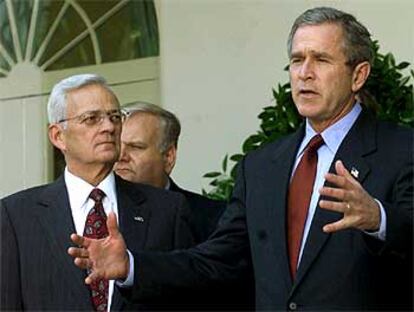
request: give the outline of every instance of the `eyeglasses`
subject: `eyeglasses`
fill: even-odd
[[[58,123],[74,120],[78,122],[79,124],[83,124],[89,126],[94,126],[98,125],[102,123],[105,117],[108,117],[111,122],[116,125],[121,123],[125,115],[121,110],[116,109],[107,111],[102,110],[88,111],[81,114],[73,117],[60,120]]]

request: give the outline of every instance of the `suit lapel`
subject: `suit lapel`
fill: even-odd
[[[335,161],[342,160],[346,168],[351,172],[352,168],[355,176],[361,185],[369,173],[370,168],[364,159],[364,156],[373,152],[376,150],[376,126],[375,119],[366,111],[362,111],[359,117],[344,139],[339,148],[330,167],[329,172],[335,173]],[[323,209],[317,206],[315,213],[297,274],[295,285],[298,285],[327,242],[332,234],[327,234],[322,231],[323,226],[341,219],[343,215],[339,213],[333,212]],[[328,182],[324,184],[328,187]]]
[[[92,309],[90,303],[90,296],[88,288],[84,283],[85,273],[74,265],[73,260],[67,253],[67,249],[72,245],[70,239],[70,234],[76,233],[69,204],[68,196],[63,177],[60,177],[56,182],[48,186],[44,191],[38,203],[42,209],[35,209],[38,222],[40,222],[46,231],[47,234],[45,238],[49,241],[54,258],[49,261],[56,261],[61,264],[62,275],[61,278],[68,280],[68,284],[74,285],[71,289],[73,293],[68,295],[73,296],[84,309]]]
[[[150,208],[147,204],[145,195],[139,189],[138,185],[130,183],[116,176],[116,188],[117,192],[119,227],[128,248],[132,252],[144,249],[147,235],[147,231],[151,216],[151,212]],[[116,287],[115,287],[112,299],[111,310],[116,311],[121,310],[125,303]]]
[[[272,153],[272,160],[270,164],[266,169],[264,181],[273,181],[270,183],[262,183],[263,191],[261,197],[260,204],[265,206],[263,210],[266,214],[265,220],[266,230],[269,234],[269,241],[272,242],[270,254],[276,256],[275,265],[281,267],[283,272],[285,273],[283,277],[278,276],[278,279],[282,278],[285,283],[286,289],[290,289],[292,284],[290,275],[288,258],[287,253],[286,220],[286,211],[287,195],[291,172],[294,162],[298,147],[303,137],[304,128],[302,127],[279,146],[277,150]]]

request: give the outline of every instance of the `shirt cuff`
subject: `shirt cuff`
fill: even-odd
[[[386,215],[385,210],[383,206],[379,200],[375,199],[374,200],[378,203],[380,210],[380,226],[378,231],[364,231],[366,234],[376,238],[382,241],[385,241],[386,239]]]
[[[134,283],[134,258],[130,251],[128,249],[127,251],[129,259],[129,272],[127,278],[124,280],[119,280],[119,279],[115,281],[116,285],[122,288],[132,287]]]

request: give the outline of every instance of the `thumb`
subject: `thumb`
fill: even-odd
[[[114,212],[110,212],[108,215],[107,221],[107,225],[109,236],[115,237],[119,235],[119,230],[115,213]]]

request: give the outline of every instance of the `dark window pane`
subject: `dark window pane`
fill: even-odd
[[[97,30],[102,52],[102,58],[103,62],[111,62],[159,55],[158,38],[158,31],[155,12],[155,8],[153,2],[145,1],[131,1],[123,8],[113,16]]]
[[[32,10],[33,0],[26,0],[24,1],[14,1],[13,4],[14,14],[18,30],[18,33],[22,56],[23,60],[25,56],[26,44],[30,23]]]
[[[88,15],[88,16],[92,23],[93,23],[97,20],[117,4],[119,3],[119,0],[80,0],[76,1],[78,2]],[[132,0],[135,1],[137,0]]]
[[[40,63],[41,64],[48,60],[55,55],[55,53],[64,47],[86,29],[86,27],[84,23],[76,11],[71,7],[67,9],[67,10],[57,28],[51,41],[48,46],[42,59]],[[84,64],[86,60],[82,59],[77,60],[78,64]],[[88,51],[85,51],[85,55],[92,52],[92,50]]]
[[[72,49],[61,58],[57,60],[57,61],[47,68],[47,70],[54,70],[82,66],[95,64],[95,58],[93,54],[93,47],[89,36],[84,39]]]
[[[8,19],[6,4],[4,0],[0,0],[0,40],[10,56],[15,61],[16,61],[16,57],[14,52],[14,48],[12,39],[11,34],[9,22],[9,17]]]
[[[37,19],[37,25],[36,30],[33,47],[33,58],[40,47],[57,17],[64,3],[64,0],[41,0],[39,3],[39,15]]]

